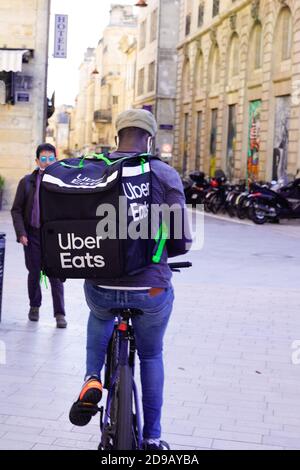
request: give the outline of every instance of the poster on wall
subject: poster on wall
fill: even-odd
[[[218,109],[212,109],[211,122],[210,146],[210,177],[214,177],[216,169],[216,158],[217,136],[217,125],[218,113]]]
[[[287,170],[288,166],[288,157],[289,135],[290,114],[291,104],[291,98],[288,94],[288,96],[276,97],[275,116],[275,129],[274,136],[273,159],[273,167],[272,178],[275,180],[282,180],[283,183],[288,182]]]
[[[247,171],[247,180],[257,181],[259,174],[259,163],[260,141],[260,131],[261,127],[260,123],[261,117],[261,108],[262,104],[261,100],[257,100],[249,103],[249,121],[248,144],[248,148]]]
[[[228,128],[227,152],[226,157],[226,175],[229,181],[232,181],[234,177],[235,160],[236,142],[236,105],[229,105]]]

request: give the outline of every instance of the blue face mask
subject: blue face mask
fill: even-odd
[[[53,163],[57,160],[56,159],[54,155],[49,155],[51,156],[41,156],[39,159],[41,163],[45,163],[50,162],[48,163]]]

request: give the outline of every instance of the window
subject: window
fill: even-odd
[[[148,92],[150,92],[154,91],[155,85],[155,62],[151,62],[149,66],[148,83]]]
[[[139,70],[138,79],[138,96],[142,95],[144,92],[145,73],[145,69],[143,68]]]
[[[190,34],[191,28],[191,14],[189,13],[186,17],[185,36],[186,34],[186,36]]]
[[[184,176],[187,170],[188,156],[188,139],[189,119],[189,115],[190,114],[186,113],[184,115],[184,139],[183,146],[184,144],[183,159],[183,167],[182,169]]]
[[[150,41],[152,42],[157,39],[158,17],[158,9],[156,9],[152,12],[151,19],[151,30]]]
[[[209,76],[210,78],[210,85],[211,87],[218,84],[220,79],[220,57],[219,48],[216,44],[213,49],[210,56],[209,70],[210,70]]]
[[[213,17],[217,16],[219,14],[220,4],[220,0],[213,0]]]
[[[263,58],[263,43],[262,26],[258,23],[255,28],[254,34],[255,54],[255,70],[261,69],[262,68]]]
[[[183,69],[183,74],[182,81],[183,79],[182,88],[183,100],[186,101],[188,101],[190,97],[190,66],[189,61],[187,61]]]
[[[237,34],[234,34],[231,40],[229,56],[229,78],[233,78],[238,76],[239,74],[239,40]]]
[[[291,58],[292,42],[292,17],[289,7],[282,9],[281,18],[282,41],[282,52],[281,50],[282,61],[287,60]]]
[[[211,112],[211,121],[210,142],[210,170],[209,172],[211,177],[215,176],[216,164],[217,140],[217,135],[218,113],[218,109],[212,109]]]
[[[204,3],[201,2],[198,8],[198,27],[202,27],[204,20]]]
[[[198,112],[197,111],[196,130],[196,170],[198,170],[199,171],[201,167],[201,140],[202,120],[202,111]]]
[[[112,99],[113,105],[118,105],[118,96],[113,96]]]
[[[232,180],[234,176],[235,162],[236,140],[236,123],[237,105],[230,105],[228,109],[228,131],[227,144],[226,167],[226,174],[229,181],[233,181]]]
[[[147,24],[145,19],[141,24],[140,29],[140,50],[144,49],[146,44],[146,28]]]
[[[199,96],[201,93],[203,87],[204,65],[203,55],[204,54],[200,53],[197,59],[196,66],[195,80],[195,84],[196,96]]]

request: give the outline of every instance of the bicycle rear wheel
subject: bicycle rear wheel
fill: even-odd
[[[117,397],[117,414],[116,437],[116,450],[132,450],[133,446],[133,383],[132,370],[127,364],[126,366],[121,366]]]

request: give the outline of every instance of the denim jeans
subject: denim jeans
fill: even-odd
[[[137,308],[143,310],[143,314],[132,319],[136,340],[137,349],[140,362],[144,422],[143,437],[149,439],[156,439],[161,437],[161,427],[160,423],[163,400],[164,371],[162,354],[163,348],[163,339],[173,306],[174,292],[171,286],[156,296],[151,297],[148,291],[124,291],[101,288],[85,282],[85,292],[87,303],[91,311],[89,317],[87,335],[87,376],[94,375],[100,377],[101,370],[104,364],[107,347],[114,328],[114,316],[109,310],[113,308]]]

